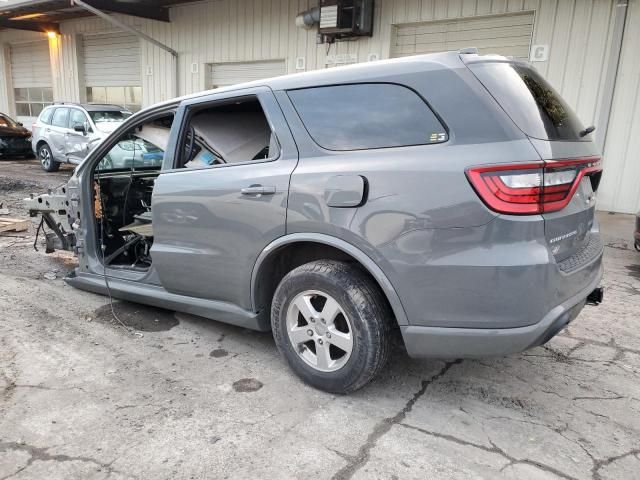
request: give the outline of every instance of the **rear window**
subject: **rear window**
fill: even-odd
[[[584,127],[572,110],[547,81],[536,71],[528,66],[509,63],[486,62],[468,64],[471,70],[521,130],[530,137],[546,140],[563,140],[568,141],[589,140],[579,136]]]
[[[445,142],[448,138],[445,128],[422,98],[409,88],[394,84],[352,84],[292,90],[287,93],[312,139],[323,148],[331,150],[354,150],[429,144]]]
[[[43,111],[40,116],[39,121],[45,124],[50,124],[52,115],[54,110],[53,108],[48,108]]]

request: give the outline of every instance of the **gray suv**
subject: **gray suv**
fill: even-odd
[[[501,57],[449,52],[292,75],[205,92],[156,105],[131,117],[92,152],[61,191],[28,200],[32,215],[43,214],[52,230],[47,236],[48,251],[63,247],[77,251],[80,266],[65,280],[76,288],[190,313],[258,331],[271,331],[282,356],[298,376],[321,390],[344,393],[358,389],[374,378],[387,361],[392,333],[399,330],[410,357],[452,358],[506,355],[544,344],[576,317],[586,303],[600,303],[603,245],[593,210],[602,167],[595,145],[573,112],[547,82],[527,64]]]
[[[116,105],[59,103],[45,108],[41,113],[32,128],[32,149],[39,159],[44,170],[51,172],[57,171],[62,163],[80,164],[92,148],[112,132],[133,113]]]

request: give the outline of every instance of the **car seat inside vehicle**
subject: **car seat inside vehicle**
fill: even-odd
[[[271,129],[260,104],[255,98],[250,97],[228,104],[218,105],[195,112],[190,120],[185,139],[182,165],[187,168],[200,168],[215,165],[245,162],[273,158],[278,151],[277,140]]]

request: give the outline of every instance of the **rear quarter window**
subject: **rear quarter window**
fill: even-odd
[[[591,140],[587,137],[581,137],[580,133],[584,127],[574,112],[562,98],[544,78],[534,69],[526,65],[502,62],[469,63],[470,69],[516,124],[525,134],[531,137],[544,140],[557,140],[570,141]]]
[[[440,143],[449,140],[446,129],[425,101],[411,89],[397,84],[372,84],[355,84],[308,88],[288,91],[288,95],[312,139],[323,148],[330,150],[356,150]]]

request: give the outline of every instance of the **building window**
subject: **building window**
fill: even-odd
[[[91,103],[112,104],[121,106],[133,112],[140,110],[142,102],[142,87],[97,87],[87,87],[87,101]]]
[[[14,94],[16,110],[16,116],[31,117],[37,117],[42,111],[44,107],[53,103],[53,99],[52,88],[48,87],[31,87],[27,88],[14,88]]]

